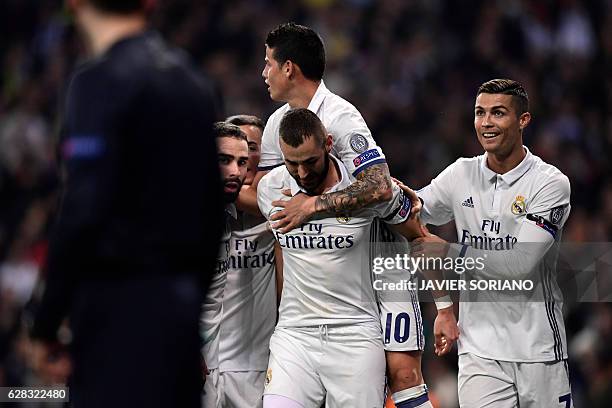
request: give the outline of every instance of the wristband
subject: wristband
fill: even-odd
[[[452,300],[449,294],[438,298],[434,298],[437,310],[444,309],[452,306],[453,304]]]

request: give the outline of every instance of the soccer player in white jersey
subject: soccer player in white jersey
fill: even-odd
[[[221,324],[219,359],[220,387],[225,408],[252,408],[261,407],[265,376],[269,352],[269,340],[276,324],[277,302],[275,272],[274,239],[265,218],[238,211],[237,219],[231,221],[231,231],[229,265],[223,299],[223,316]],[[257,171],[260,152],[261,138],[264,124],[260,118],[248,115],[235,115],[225,121],[237,126],[246,134],[249,148],[249,157],[246,177],[243,188],[249,188]]]
[[[376,144],[362,116],[352,104],[328,90],[322,79],[325,66],[325,54],[322,40],[311,28],[289,23],[278,26],[268,34],[266,41],[265,67],[262,73],[272,100],[287,102],[271,115],[264,130],[259,172],[250,190],[240,195],[238,205],[247,210],[253,211],[256,206],[255,193],[258,181],[267,171],[284,164],[282,151],[280,147],[279,127],[283,115],[291,108],[307,108],[317,115],[333,138],[332,153],[342,161],[356,181],[337,191],[311,196],[300,194],[280,204],[280,209],[272,218],[280,232],[285,233],[305,222],[314,215],[323,213],[342,214],[361,209],[368,205],[388,201],[392,195],[389,173],[383,152]],[[393,396],[397,402],[423,398],[426,393],[420,369],[420,350],[409,341],[402,345],[388,343],[387,364],[392,392],[407,391]],[[452,338],[456,330],[456,322],[451,310],[441,310],[435,326]],[[388,312],[397,312],[398,302],[381,303],[382,317],[386,318]],[[413,323],[417,320],[418,304],[416,310],[413,303],[407,303]],[[417,197],[411,196],[413,215],[421,205]],[[415,340],[418,335],[416,329],[413,333]]]
[[[202,308],[201,327],[204,344],[203,349],[205,384],[204,388],[203,403],[205,407],[221,408],[223,404],[219,378],[219,347],[222,312],[222,303],[229,265],[231,228],[229,220],[238,218],[234,204],[246,177],[248,157],[248,145],[247,138],[243,131],[237,126],[223,122],[216,122],[213,131],[217,143],[218,157],[224,192],[224,197],[226,204],[226,225],[222,236],[215,274],[211,283]]]
[[[556,168],[531,153],[523,144],[522,134],[531,121],[527,94],[519,83],[506,79],[494,79],[481,85],[477,93],[474,124],[478,139],[485,151],[481,156],[460,159],[448,167],[418,194],[423,200],[422,222],[439,225],[454,219],[460,244],[446,245],[439,237],[430,234],[416,240],[413,255],[479,257],[484,259],[484,269],[475,273],[479,279],[533,279],[535,287],[531,295],[541,295],[537,301],[500,301],[501,292],[460,293],[462,301],[470,295],[472,301],[463,301],[459,309],[459,398],[461,407],[519,407],[523,408],[572,407],[567,363],[567,349],[562,311],[562,297],[556,282],[555,265],[562,228],[570,212],[570,184],[568,178]],[[429,243],[442,243],[432,247]]]
[[[380,317],[371,280],[369,249],[372,221],[376,216],[396,225],[407,238],[414,238],[420,231],[418,224],[410,215],[410,199],[394,189],[392,200],[353,211],[349,216],[320,215],[285,234],[272,224],[273,233],[282,249],[284,283],[278,323],[270,342],[270,355],[264,397],[264,408],[319,408],[324,401],[328,408],[339,407],[366,408],[383,407],[385,359],[381,335]],[[331,154],[332,138],[326,132],[319,118],[310,110],[303,108],[287,111],[280,125],[281,143],[286,165],[274,169],[262,179],[258,188],[258,201],[262,214],[269,219],[282,208],[277,205],[287,189],[294,196],[300,193],[313,194],[338,191],[349,185],[353,180],[343,163]]]
[[[259,181],[267,171],[284,164],[278,132],[280,122],[285,112],[293,108],[307,108],[317,114],[334,140],[333,154],[340,158],[350,172],[357,180],[347,188],[335,193],[312,196],[300,195],[290,200],[274,219],[282,232],[286,232],[298,226],[317,213],[330,212],[340,213],[360,208],[367,204],[388,201],[392,194],[392,186],[384,155],[375,142],[362,116],[353,105],[328,90],[322,79],[325,67],[325,53],[321,38],[310,28],[292,23],[278,25],[266,38],[265,66],[262,73],[272,100],[287,102],[269,117],[263,134],[261,156],[258,173],[249,194],[240,194],[238,205],[251,210],[257,209],[255,190]],[[415,195],[414,202],[420,208],[420,203]]]

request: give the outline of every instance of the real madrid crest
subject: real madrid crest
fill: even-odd
[[[336,215],[338,216],[336,218],[338,222],[342,224],[348,224],[350,220],[350,215],[348,214],[347,214]]]
[[[525,199],[522,195],[517,195],[514,202],[513,202],[511,206],[511,210],[513,214],[518,215],[524,214],[526,210],[526,206]]]

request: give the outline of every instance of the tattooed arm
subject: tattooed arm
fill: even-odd
[[[276,222],[275,226],[281,233],[285,233],[308,221],[315,213],[324,212],[340,214],[356,210],[368,205],[390,200],[392,196],[392,187],[388,169],[386,163],[379,163],[371,166],[359,173],[355,182],[343,190],[336,192],[324,194],[320,196],[311,197],[301,193],[288,200],[282,200],[274,201],[271,205],[284,208],[271,216],[270,221]],[[408,195],[412,203],[411,214],[416,214],[421,209],[421,204],[415,192],[405,187],[410,191]]]
[[[315,212],[319,212],[342,213],[359,209],[370,204],[391,200],[392,194],[392,190],[388,167],[386,163],[381,163],[370,166],[358,174],[355,182],[343,190],[337,192],[329,193],[316,197],[315,206]]]

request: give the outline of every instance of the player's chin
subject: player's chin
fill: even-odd
[[[316,190],[317,186],[318,183],[314,182],[307,182],[305,183],[300,183],[303,188],[309,193],[313,193]]]
[[[481,137],[479,140],[481,145],[484,150],[490,153],[494,153],[498,148],[499,146],[499,142],[498,137],[496,137],[492,139],[488,139]]]
[[[225,191],[224,192],[224,201],[229,204],[230,203],[234,203],[237,199],[239,194],[239,190],[231,192]]]
[[[278,102],[284,102],[284,100],[280,94],[275,90],[271,87],[268,87],[268,92],[272,100]]]

